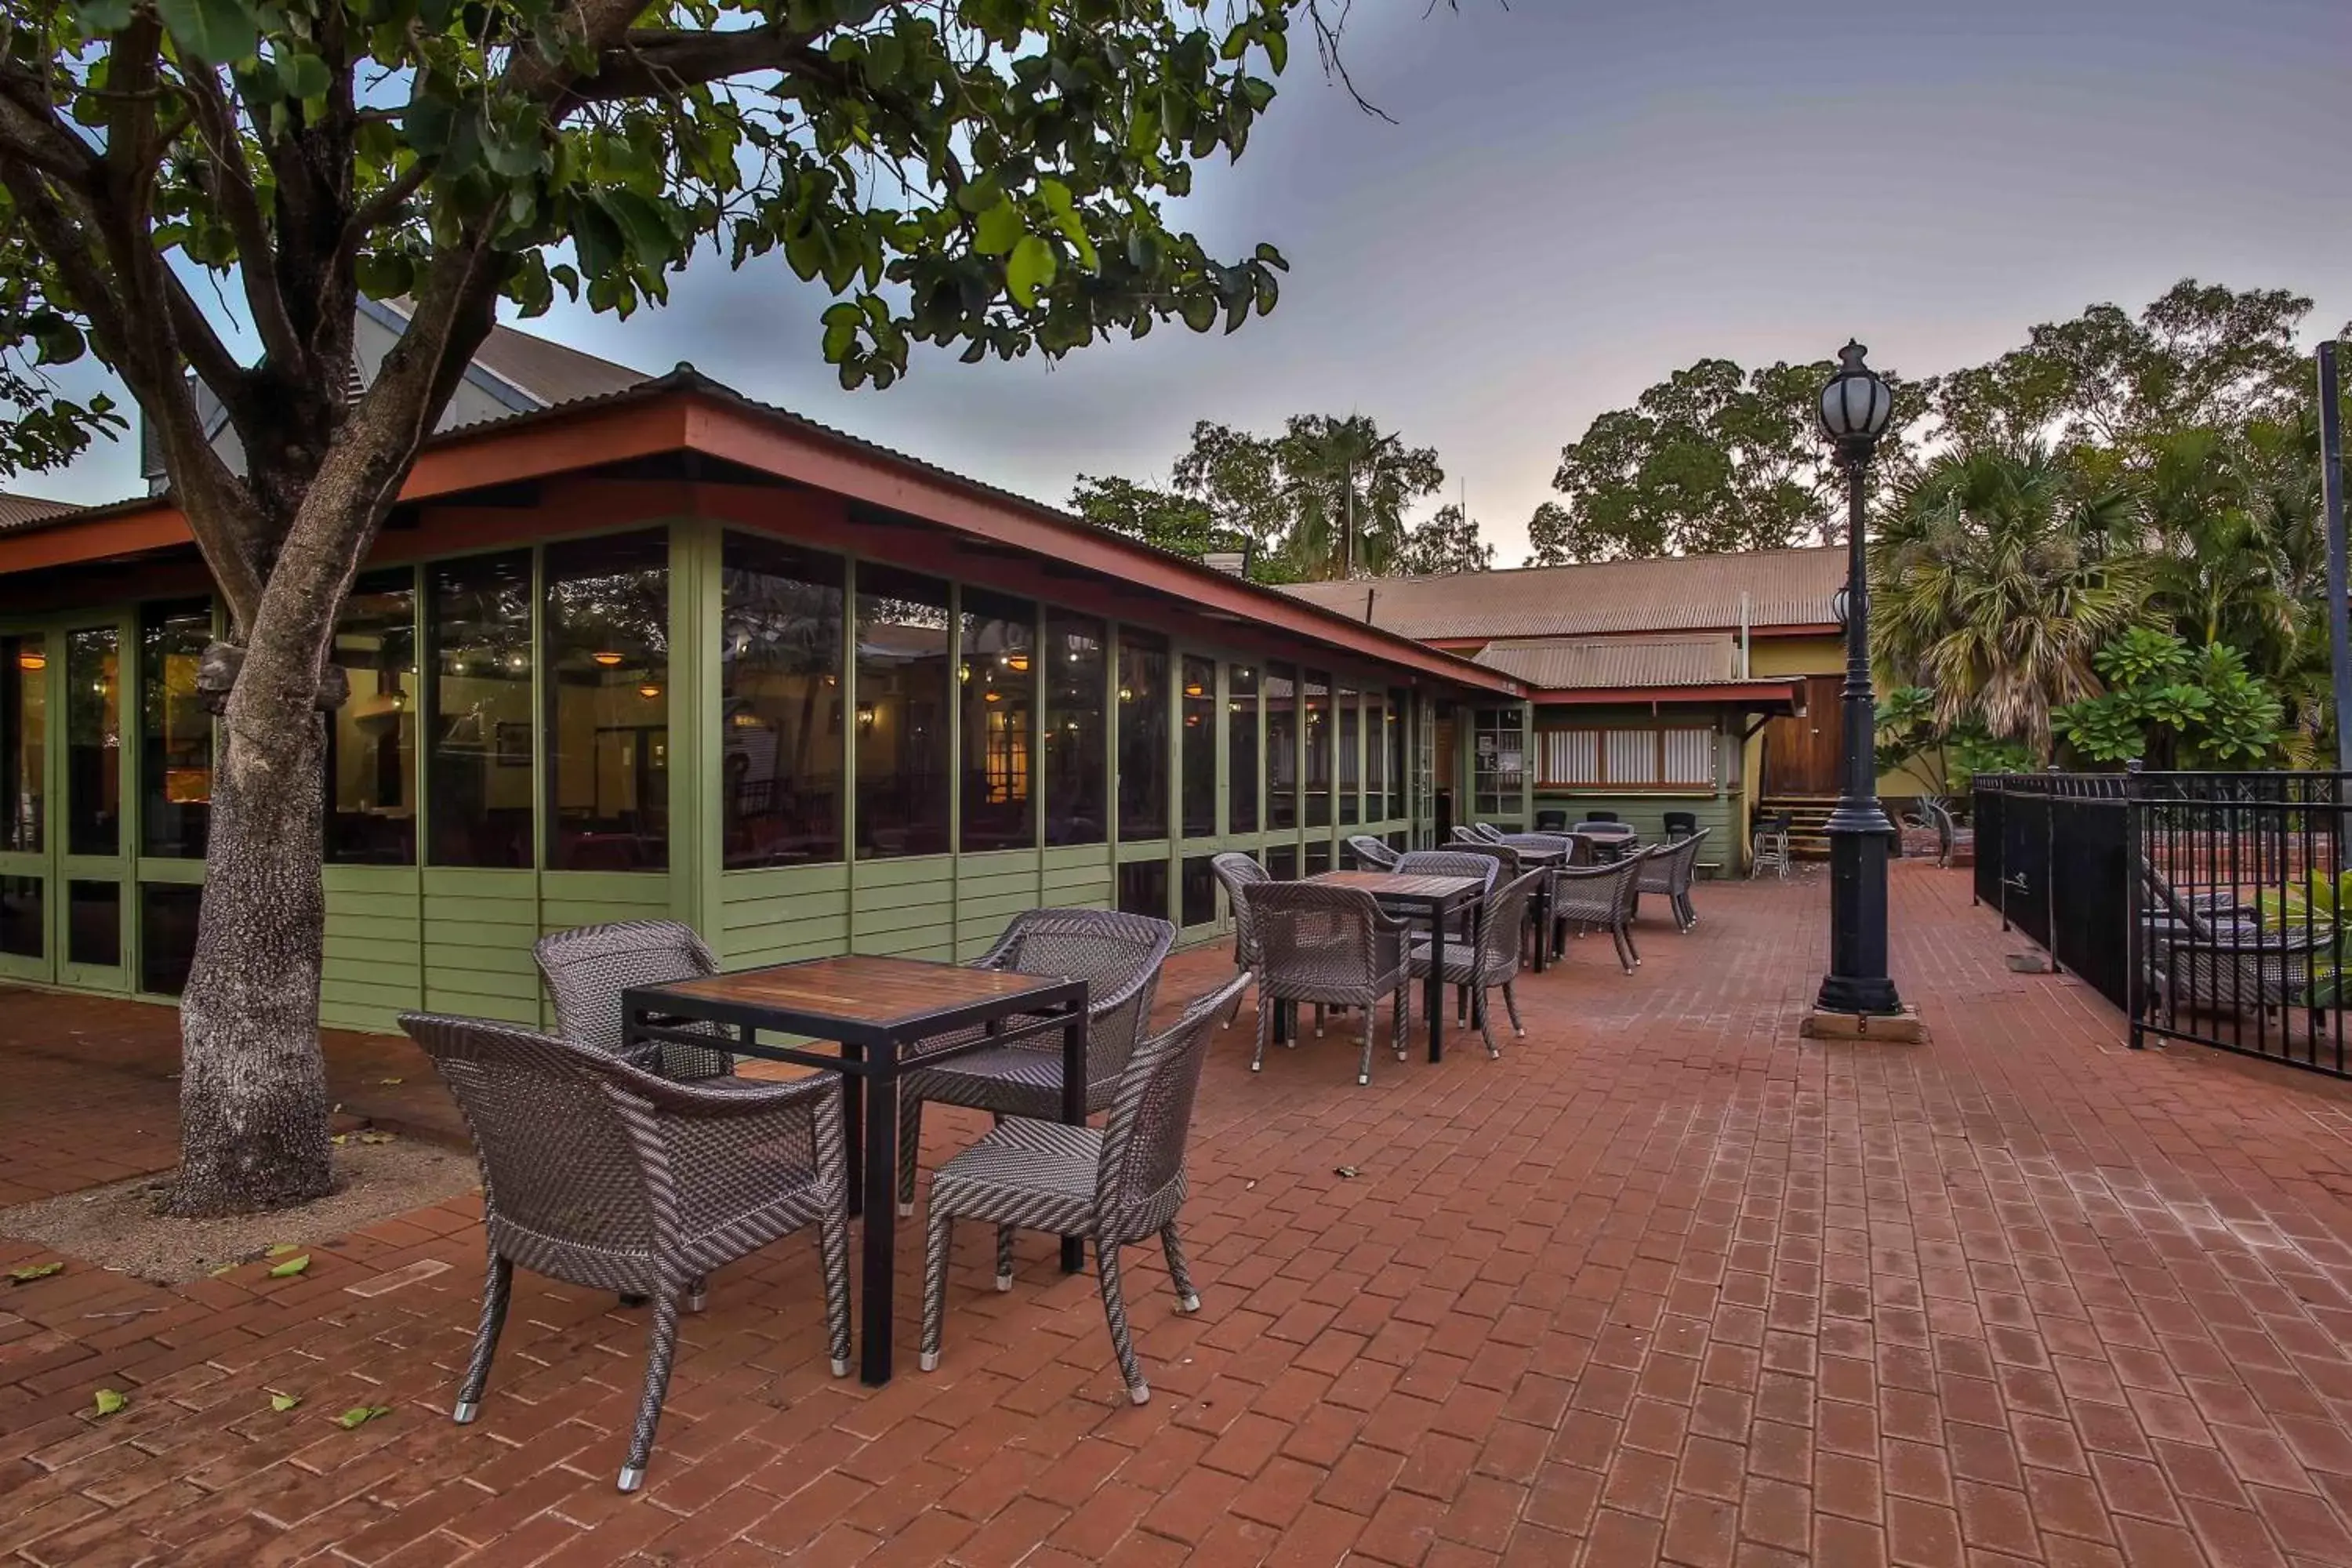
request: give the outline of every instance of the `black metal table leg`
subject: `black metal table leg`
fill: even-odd
[[[1544,972],[1547,966],[1551,903],[1551,894],[1548,885],[1537,894],[1535,901],[1536,911],[1534,971],[1539,973]]]
[[[1066,1124],[1084,1125],[1087,1119],[1087,1010],[1083,1002],[1074,1009],[1063,1032],[1063,1068],[1062,1119]],[[1061,1240],[1061,1268],[1066,1274],[1078,1272],[1084,1264],[1083,1238],[1065,1236]]]
[[[863,1074],[850,1069],[841,1074],[844,1102],[843,1128],[846,1168],[852,1177],[846,1195],[847,1213],[856,1218],[864,1213],[865,1188],[859,1173],[865,1169],[862,1151],[865,1145],[864,1080]],[[845,1061],[863,1061],[864,1049],[843,1044],[841,1050]]]
[[[894,1055],[887,1046],[877,1054],[885,1069],[876,1074],[864,1095],[862,1280],[860,1298],[861,1381],[867,1386],[880,1386],[891,1381],[894,1300],[896,1142],[898,1086],[896,1079]],[[852,1074],[847,1080],[853,1093],[858,1079]]]
[[[1424,984],[1424,1008],[1427,1015],[1429,1036],[1428,1059],[1433,1063],[1443,1062],[1443,1023],[1445,990],[1442,961],[1446,941],[1446,915],[1433,908],[1431,911],[1431,960]]]

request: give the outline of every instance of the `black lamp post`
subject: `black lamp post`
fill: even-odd
[[[1837,597],[1846,637],[1847,668],[1843,694],[1843,790],[1828,823],[1832,873],[1831,962],[1815,1005],[1823,1013],[1880,1016],[1900,1014],[1902,1005],[1887,971],[1887,858],[1892,826],[1875,794],[1874,702],[1870,665],[1864,506],[1867,468],[1892,412],[1892,390],[1864,364],[1865,348],[1851,341],[1841,353],[1841,367],[1821,394],[1822,432],[1832,442],[1846,479],[1848,501],[1848,583]]]

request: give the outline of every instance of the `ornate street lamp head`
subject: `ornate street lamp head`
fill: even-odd
[[[1822,430],[1847,457],[1866,459],[1891,420],[1893,396],[1887,383],[1865,365],[1866,348],[1852,340],[1840,353],[1841,366],[1821,394],[1819,409]]]
[[[1832,597],[1832,612],[1834,622],[1842,630],[1848,625],[1850,614],[1851,594],[1848,586],[1841,585],[1834,592]]]

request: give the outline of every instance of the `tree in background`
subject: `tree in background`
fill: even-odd
[[[1245,542],[1230,531],[1220,527],[1205,501],[1118,478],[1078,476],[1069,500],[1070,509],[1095,524],[1171,552],[1197,558],[1213,550],[1241,549]]]
[[[1818,433],[1817,399],[1834,365],[1776,363],[1749,373],[1729,360],[1708,358],[1646,390],[1632,407],[1604,413],[1564,449],[1553,486],[1567,499],[1539,505],[1529,525],[1532,564],[1550,564],[1675,554],[1776,549],[1830,541],[1843,503],[1841,485]],[[1900,462],[1900,437],[1882,444],[1884,463]]]
[[[2135,621],[2143,605],[2147,574],[2144,561],[2128,549],[2131,509],[2126,494],[2091,488],[2063,455],[2036,446],[2016,455],[1995,450],[1947,454],[1905,487],[1870,552],[1874,628],[1881,661],[1936,693],[1936,721],[1947,732],[1974,721],[1992,738],[2022,742],[2040,757],[2049,752],[2051,708],[2097,693],[2092,657],[2109,636]]]
[[[1164,221],[1162,200],[1189,194],[1197,163],[1242,153],[1286,61],[1294,14],[1329,37],[1315,0],[1244,0],[1222,17],[1161,0],[974,0],[952,7],[858,0],[16,0],[0,39],[0,471],[69,458],[112,415],[51,398],[38,368],[93,350],[140,403],[231,625],[230,646],[206,655],[224,704],[198,949],[183,1003],[183,1164],[173,1204],[183,1214],[278,1206],[329,1191],[328,1103],[316,1027],[322,936],[321,780],[331,633],[358,565],[502,300],[536,314],[559,289],[617,314],[667,300],[669,276],[706,242],[741,265],[771,254],[838,299],[823,315],[823,351],[847,386],[890,384],[919,343],[961,348],[964,360],[1062,353],[1169,321],[1230,330],[1275,304],[1282,258],[1263,245],[1229,261]],[[360,294],[413,299],[411,324],[362,396],[345,396]],[[198,416],[192,376],[216,395],[245,465],[232,469]],[[260,348],[257,363],[239,360],[205,299],[234,296]]]
[[[1292,416],[1277,435],[1258,435],[1204,420],[1194,426],[1188,448],[1172,468],[1172,490],[1162,491],[1115,479],[1081,478],[1073,506],[1092,520],[1137,537],[1212,540],[1187,553],[1212,548],[1252,548],[1252,577],[1266,583],[1391,574],[1414,544],[1409,512],[1442,488],[1444,477],[1434,449],[1411,447],[1368,416]],[[1419,559],[1467,560],[1477,552],[1475,524],[1423,543]]]
[[[2260,766],[2273,760],[2281,742],[2282,704],[2266,685],[2249,672],[2240,649],[2214,641],[2194,649],[2174,633],[2143,626],[2127,628],[2102,647],[2094,658],[2107,690],[2053,711],[2052,725],[2082,760],[2111,765],[2141,759],[2160,769],[2184,765],[2242,769]]]
[[[1448,504],[1426,521],[1410,530],[1391,565],[1397,575],[1439,575],[1491,570],[1495,548],[1481,539],[1479,524],[1459,504]]]

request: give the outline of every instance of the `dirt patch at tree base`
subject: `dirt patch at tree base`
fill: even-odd
[[[169,1216],[158,1212],[177,1172],[149,1174],[104,1186],[0,1209],[0,1237],[35,1242],[68,1256],[157,1283],[178,1283],[267,1256],[276,1247],[312,1246],[473,1190],[478,1185],[478,1169],[472,1156],[437,1145],[403,1138],[376,1142],[351,1142],[335,1151],[335,1190],[326,1196],[294,1208],[257,1215],[195,1219]]]

